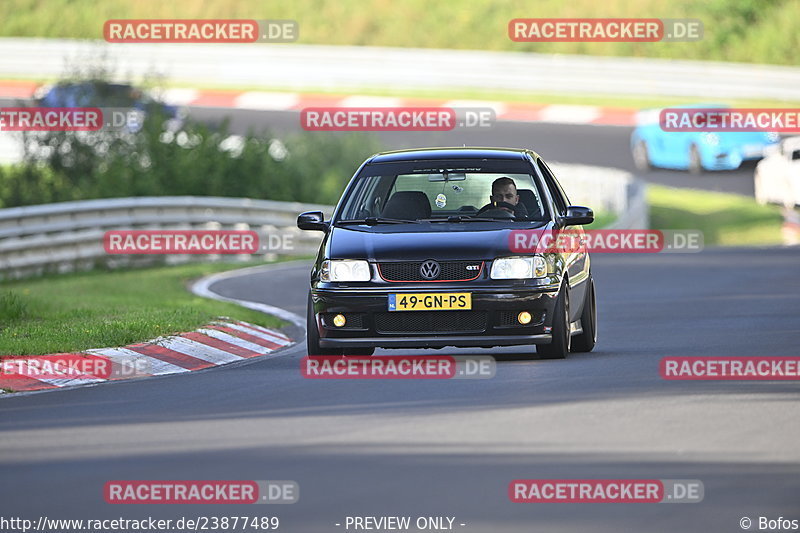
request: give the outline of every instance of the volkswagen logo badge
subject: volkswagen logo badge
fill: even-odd
[[[437,262],[432,260],[429,260],[422,263],[420,267],[420,273],[422,277],[428,280],[432,280],[438,278],[441,272],[440,266]]]

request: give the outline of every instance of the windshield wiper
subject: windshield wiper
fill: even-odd
[[[370,225],[369,226],[381,224],[397,224],[418,223],[418,220],[396,219],[378,217],[367,217],[363,219],[356,219],[339,221],[335,224],[347,225],[356,224]]]
[[[517,222],[522,221],[529,221],[525,218],[513,218],[499,217],[495,218],[491,217],[475,217],[456,215],[457,216],[444,217],[440,218],[422,219],[426,222],[448,222],[452,223],[465,222],[486,222],[509,221],[513,221]]]

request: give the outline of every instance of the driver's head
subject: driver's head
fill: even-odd
[[[505,202],[513,205],[517,205],[519,198],[514,181],[508,177],[499,177],[492,184],[492,193],[490,197],[490,202]]]

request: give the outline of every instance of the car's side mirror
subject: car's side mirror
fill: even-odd
[[[320,211],[311,211],[309,212],[305,212],[299,215],[297,219],[297,225],[299,229],[306,230],[328,231],[328,225],[324,220],[324,214]]]
[[[565,226],[580,225],[591,224],[594,220],[594,214],[591,208],[580,206],[569,206],[566,211],[566,215],[560,218],[561,223]]]

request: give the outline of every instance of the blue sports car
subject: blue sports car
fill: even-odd
[[[640,171],[647,171],[654,167],[683,170],[688,170],[693,173],[699,173],[705,170],[733,170],[739,168],[743,161],[761,159],[766,148],[779,142],[779,134],[772,132],[761,131],[753,132],[668,132],[663,130],[659,123],[659,109],[642,111],[638,114],[636,127],[631,136],[631,149],[635,165]],[[678,108],[729,108],[718,104],[701,104],[688,106],[674,106]]]

